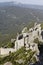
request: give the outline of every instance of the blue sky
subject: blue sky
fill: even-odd
[[[39,5],[43,5],[43,0],[0,0],[0,2],[4,2],[11,1],[15,1],[26,4],[34,4]]]

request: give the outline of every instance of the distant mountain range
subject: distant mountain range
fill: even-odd
[[[3,7],[8,6],[17,6],[26,8],[30,8],[39,9],[43,9],[43,5],[38,5],[26,4],[19,3],[15,1],[14,2],[12,1],[10,2],[2,2],[0,3],[0,7],[1,7],[5,6]]]

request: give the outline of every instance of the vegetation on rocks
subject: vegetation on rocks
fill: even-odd
[[[26,48],[23,47],[22,48],[13,53],[9,52],[9,55],[4,57],[0,57],[0,65],[10,61],[12,64],[13,65],[27,65],[33,62],[34,60],[36,62],[37,61],[36,58],[34,59],[35,50],[33,53],[33,51],[29,49],[28,51],[24,49]],[[33,60],[30,59],[34,58],[33,59]],[[21,61],[20,62],[20,60],[21,60]]]
[[[35,43],[39,44],[40,42],[37,37],[35,40],[34,38],[34,43]]]
[[[37,45],[41,45],[42,44],[43,46],[43,42],[39,41],[39,39],[37,37],[36,40],[35,38],[33,42],[39,44]]]

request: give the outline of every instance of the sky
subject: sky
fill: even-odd
[[[19,3],[28,4],[32,4],[39,5],[43,5],[43,0],[0,0],[0,2],[4,2],[15,1]]]

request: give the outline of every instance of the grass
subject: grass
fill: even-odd
[[[6,62],[10,61],[10,63],[11,61],[13,65],[25,65],[26,64],[27,65],[28,61],[29,61],[30,63],[31,59],[35,53],[35,50],[33,53],[33,51],[29,49],[30,50],[25,50],[25,48],[23,46],[22,48],[13,53],[11,53],[7,56],[6,57],[0,58],[0,65],[5,63]],[[20,64],[17,62],[16,61],[16,60],[20,60],[21,59],[25,62],[21,64]]]

